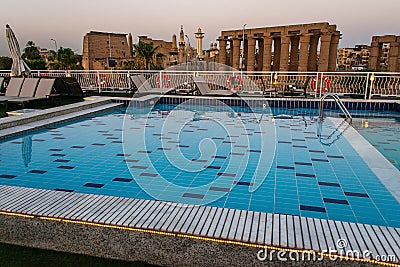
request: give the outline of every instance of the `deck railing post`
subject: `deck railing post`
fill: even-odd
[[[101,80],[100,73],[98,70],[96,73],[97,77],[97,81],[99,94],[101,94]]]
[[[364,95],[364,99],[366,100],[368,96],[369,84],[370,77],[370,73],[368,71],[366,78],[366,83]]]

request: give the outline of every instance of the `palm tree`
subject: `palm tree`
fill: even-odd
[[[139,40],[138,44],[133,44],[133,49],[134,47],[135,54],[138,59],[144,60],[146,70],[150,70],[150,65],[157,54],[156,52],[159,47],[157,45],[155,48],[152,42],[148,43],[143,42]]]
[[[81,61],[82,59],[80,55],[76,55],[74,51],[70,48],[65,48],[61,47],[56,51],[51,50],[50,52],[52,55],[47,59],[51,62],[48,63],[48,67],[49,69],[58,70],[67,70],[78,69],[82,69],[81,65]]]
[[[25,60],[34,60],[41,59],[41,57],[38,49],[33,41],[28,41],[24,50],[24,52],[22,56]]]

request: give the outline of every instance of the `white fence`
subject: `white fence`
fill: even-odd
[[[235,89],[243,91],[262,91],[271,93],[276,96],[278,93],[289,94],[296,92],[298,93],[304,90],[309,94],[319,95],[325,92],[335,93],[340,95],[351,94],[362,96],[366,99],[374,95],[387,96],[400,96],[400,73],[366,72],[328,72],[324,73],[318,72],[251,72],[229,71],[139,71],[132,70],[128,71],[119,70],[117,71],[49,71],[33,71],[32,76],[37,77],[49,77],[68,76],[75,77],[83,89],[88,89],[101,91],[123,91],[135,89],[135,86],[129,76],[143,74],[151,86],[163,88],[181,88],[194,86],[191,77],[196,76],[202,76],[208,83],[212,89]],[[8,76],[9,72],[1,71],[0,76]]]

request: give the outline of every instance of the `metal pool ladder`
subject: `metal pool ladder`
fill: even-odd
[[[324,100],[328,97],[332,97],[341,110],[344,114],[346,118],[346,120],[349,120],[349,123],[352,123],[352,116],[342,102],[337,94],[329,93],[323,95],[320,100],[318,117],[321,119],[323,119],[324,106]]]

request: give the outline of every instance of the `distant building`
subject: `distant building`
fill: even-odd
[[[133,59],[132,40],[132,34],[114,33],[92,31],[84,35],[82,61],[82,65],[85,70],[99,70],[120,69],[124,69],[124,64],[125,62]]]
[[[369,49],[367,45],[356,45],[355,47],[351,48],[340,48],[338,51],[338,70],[344,71],[351,70],[362,70],[367,69],[368,65],[369,55]]]

